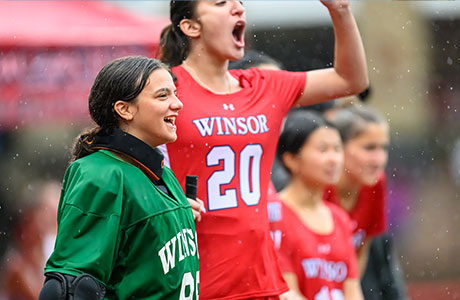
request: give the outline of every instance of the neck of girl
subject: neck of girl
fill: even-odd
[[[228,65],[229,61],[226,59],[219,59],[214,56],[202,54],[196,51],[192,51],[182,65],[198,83],[218,93],[228,93],[233,92],[238,89],[239,82],[228,73]]]
[[[344,171],[337,185],[336,184],[337,195],[339,198],[340,206],[347,211],[352,211],[357,203],[358,198],[362,185],[358,183],[347,175]]]
[[[185,60],[186,64],[194,69],[194,70],[203,80],[208,79],[212,79],[216,77],[224,77],[228,70],[228,66],[229,62],[228,59],[220,59],[215,56],[206,54],[205,52],[193,51],[193,48]]]
[[[281,198],[286,202],[296,206],[305,208],[310,209],[315,209],[319,207],[323,204],[323,200],[324,186],[315,184],[306,184],[297,179],[293,178],[286,188],[283,189],[280,194]]]

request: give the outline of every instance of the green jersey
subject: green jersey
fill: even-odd
[[[106,299],[198,299],[199,289],[199,271],[197,241],[192,210],[180,186],[171,170],[164,166],[161,178],[172,195],[172,198],[158,188],[139,168],[118,158],[108,151],[100,150],[72,163],[65,174],[58,213],[58,231],[55,248],[46,265],[45,272],[57,272],[77,276],[83,273],[89,273],[107,287]]]

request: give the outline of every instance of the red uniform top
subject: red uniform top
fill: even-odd
[[[275,197],[269,197],[268,209],[271,232],[277,251],[282,271],[296,274],[299,290],[308,299],[343,299],[343,283],[348,278],[358,278],[356,255],[352,242],[352,235],[351,222],[347,214],[339,207],[329,202],[325,202],[332,215],[334,228],[330,234],[319,234],[312,231],[291,208]]]
[[[355,206],[352,211],[349,211],[348,213],[353,223],[353,243],[356,249],[359,249],[366,238],[378,235],[386,231],[385,201],[386,195],[386,186],[385,175],[382,173],[377,183],[373,186],[365,186],[361,189]],[[333,186],[326,189],[323,198],[335,204],[340,205],[339,199]]]
[[[198,175],[198,186],[197,197],[203,200],[207,211],[200,222],[196,224],[200,259],[200,299],[241,299],[277,295],[288,290],[278,266],[272,242],[269,235],[266,194],[272,165],[283,118],[303,92],[306,80],[306,73],[252,69],[246,70],[230,70],[231,74],[240,82],[241,90],[235,93],[225,95],[215,94],[199,85],[182,66],[178,66],[172,69],[178,80],[176,84],[179,99],[183,102],[184,106],[176,120],[178,140],[167,145],[165,163],[169,164],[183,187],[186,175]]]

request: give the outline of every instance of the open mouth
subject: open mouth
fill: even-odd
[[[240,47],[244,47],[244,36],[245,22],[243,21],[238,21],[235,25],[235,26],[232,32],[233,37],[236,44]]]
[[[333,169],[327,169],[325,170],[325,174],[330,177],[334,177],[338,174],[338,170],[335,168]]]
[[[175,121],[176,117],[170,116],[172,117],[166,117],[164,118],[164,122],[165,122],[174,128],[176,128]]]

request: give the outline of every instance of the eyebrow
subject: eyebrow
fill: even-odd
[[[157,90],[156,89],[155,94],[161,92],[168,92],[172,91],[168,88],[161,88]]]

